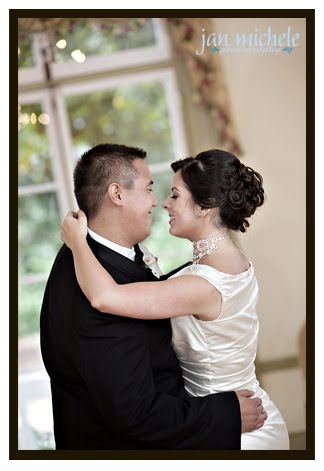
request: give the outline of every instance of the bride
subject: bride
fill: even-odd
[[[171,164],[175,174],[171,193],[162,206],[169,212],[170,233],[178,237],[189,239],[193,245],[193,263],[177,272],[168,279],[159,283],[141,282],[119,286],[99,263],[87,244],[87,218],[82,211],[68,213],[62,225],[62,239],[73,252],[76,275],[81,288],[93,307],[102,312],[141,319],[171,318],[173,347],[181,366],[187,392],[192,396],[202,396],[227,390],[250,389],[260,398],[268,417],[263,427],[251,432],[242,434],[241,447],[246,450],[289,449],[289,440],[286,425],[278,409],[260,386],[255,374],[254,362],[256,355],[259,324],[257,315],[258,285],[253,265],[233,243],[229,234],[229,230],[245,232],[249,226],[248,219],[264,201],[264,193],[261,175],[243,164],[232,154],[217,150],[210,150]]]

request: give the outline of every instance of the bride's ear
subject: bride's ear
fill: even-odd
[[[111,183],[108,188],[107,191],[107,195],[113,203],[117,205],[117,206],[121,206],[122,204],[122,187],[117,183]]]
[[[200,217],[205,217],[211,210],[211,208],[206,209],[202,209],[201,207],[200,212]]]

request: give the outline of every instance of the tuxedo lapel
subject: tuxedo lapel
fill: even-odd
[[[155,277],[149,268],[145,268],[136,263],[124,256],[120,254],[101,244],[88,236],[87,240],[90,247],[98,259],[101,259],[110,265],[114,266],[116,268],[128,277],[135,281],[158,281],[158,278]]]

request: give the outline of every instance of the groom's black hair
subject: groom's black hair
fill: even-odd
[[[133,187],[134,181],[139,175],[133,165],[133,161],[139,158],[144,159],[146,156],[146,152],[139,148],[116,144],[104,143],[106,144],[100,144],[83,153],[74,170],[74,189],[75,195],[79,208],[83,210],[88,218],[96,216],[101,208],[105,194],[110,183],[115,182],[128,189]]]

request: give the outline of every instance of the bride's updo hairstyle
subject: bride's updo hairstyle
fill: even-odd
[[[224,151],[212,149],[198,154],[195,158],[189,157],[172,163],[171,166],[174,172],[181,171],[182,178],[192,195],[193,201],[203,209],[218,208],[219,212],[220,224],[231,230],[245,232],[249,226],[248,218],[253,215],[257,207],[261,206],[264,202],[265,195],[262,185],[263,181],[262,176],[251,168],[241,163],[239,159],[232,154]]]

